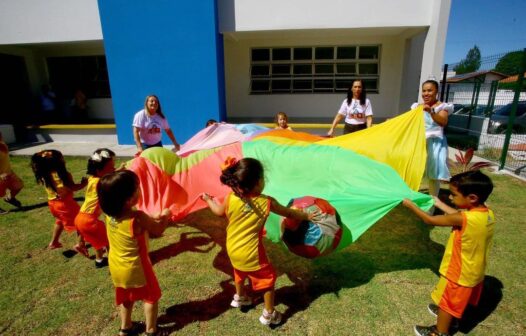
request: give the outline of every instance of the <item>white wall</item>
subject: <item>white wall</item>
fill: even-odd
[[[372,35],[372,30],[367,30],[367,34],[353,30],[349,30],[344,33],[340,31],[326,30],[328,31],[314,31],[301,35],[292,33],[282,32],[278,35],[261,35],[256,38],[252,37],[246,38],[240,34],[228,35],[225,39],[225,64],[227,115],[231,118],[248,117],[256,118],[260,117],[271,118],[279,111],[284,111],[291,117],[332,119],[346,96],[346,93],[328,94],[289,94],[249,95],[250,79],[250,48],[254,47],[303,46],[355,44],[379,44],[381,52],[380,57],[380,71],[379,94],[368,94],[373,106],[375,116],[384,119],[398,114],[403,63],[404,46],[405,38],[399,34],[376,36]]]
[[[102,34],[97,0],[0,0],[0,44],[14,44],[96,40],[102,40]]]
[[[304,0],[268,0],[264,1],[258,0],[218,0],[218,7],[221,32],[258,31],[288,29],[346,28],[389,27],[407,27],[430,26],[432,18],[432,9],[431,2],[440,2],[441,0],[424,1],[420,0],[369,0],[365,1],[341,0],[308,1]]]

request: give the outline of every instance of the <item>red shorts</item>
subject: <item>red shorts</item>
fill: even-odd
[[[474,306],[478,305],[483,287],[483,281],[474,287],[464,287],[453,282],[442,276],[441,276],[437,285],[431,295],[432,299],[440,308],[456,318],[461,318],[468,303]]]
[[[23,182],[16,174],[12,173],[7,175],[4,179],[0,178],[0,197],[1,197],[5,196],[6,192],[6,190],[13,190],[17,191],[23,188]]]
[[[276,273],[272,265],[268,264],[259,270],[246,272],[238,270],[234,268],[234,281],[238,284],[243,283],[246,278],[250,279],[252,286],[253,291],[259,291],[269,289],[274,287],[277,278]]]
[[[109,246],[105,224],[99,220],[97,215],[79,212],[75,218],[74,223],[77,229],[84,239],[94,247],[92,248],[99,249]]]
[[[80,207],[77,203],[72,196],[64,199],[60,199],[48,200],[48,203],[51,214],[55,217],[56,221],[55,220],[56,225],[62,226],[66,231],[70,232],[77,231],[74,223],[76,215],[79,213]]]

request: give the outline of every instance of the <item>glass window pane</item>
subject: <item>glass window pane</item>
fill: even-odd
[[[340,64],[337,64],[336,66],[337,70],[337,74],[356,74],[356,64],[354,63],[344,63]]]
[[[291,81],[292,80],[287,80],[280,79],[276,80],[272,80],[272,91],[282,91],[280,92],[286,91],[290,91]]]
[[[269,65],[252,65],[251,70],[251,76],[255,77],[256,76],[268,76],[270,73],[269,69]]]
[[[281,60],[290,60],[291,58],[291,49],[289,48],[274,48],[272,51],[272,60],[278,61]]]
[[[294,60],[311,60],[312,58],[312,48],[294,48]]]
[[[294,80],[293,83],[293,90],[312,90],[312,80]]]
[[[337,79],[336,82],[336,89],[339,91],[345,91],[349,89],[352,85],[354,80],[352,79]]]
[[[324,59],[334,59],[334,48],[332,47],[317,47],[315,50],[315,59],[319,60]]]
[[[316,91],[333,91],[333,80],[329,79],[316,79],[318,80],[314,80],[314,87]]]
[[[376,46],[369,46],[365,47],[363,46],[359,48],[359,58],[362,59],[378,59],[378,47]]]
[[[269,61],[270,59],[270,50],[267,48],[263,49],[252,49],[252,61]]]
[[[312,65],[310,64],[295,64],[293,68],[293,71],[294,75],[311,75],[312,73]]]
[[[316,64],[315,67],[315,72],[317,75],[322,74],[328,74],[332,75],[334,72],[333,67],[334,69],[333,64]]]
[[[252,83],[251,88],[253,92],[256,91],[269,91],[270,80],[252,80]]]
[[[338,47],[337,50],[337,59],[355,59],[356,57],[356,47]]]
[[[363,80],[363,83],[368,93],[372,91],[374,92],[378,91],[378,80],[376,79],[365,79],[367,80]]]
[[[359,64],[359,74],[362,75],[377,75],[378,73],[378,64],[373,64]]]
[[[288,76],[290,75],[291,65],[289,64],[276,64],[272,65],[272,75],[275,76]]]

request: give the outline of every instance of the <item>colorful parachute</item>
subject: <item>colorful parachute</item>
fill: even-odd
[[[283,130],[262,131],[259,127],[246,127],[243,131],[228,124],[216,124],[202,131],[183,145],[178,156],[162,148],[147,149],[138,157],[129,162],[129,168],[137,173],[141,181],[142,197],[137,207],[148,212],[155,212],[167,207],[171,209],[175,220],[181,218],[192,212],[207,207],[199,197],[205,191],[223,201],[230,189],[219,182],[221,164],[228,156],[236,158],[252,157],[261,161],[265,169],[266,186],[264,193],[272,196],[283,204],[288,204],[290,200],[308,195],[327,200],[337,211],[341,219],[343,233],[338,248],[342,248],[353,242],[370,227],[405,198],[409,198],[424,210],[432,206],[432,199],[427,195],[416,192],[423,174],[426,157],[423,115],[420,107],[386,122],[356,133],[329,139],[308,134]],[[267,237],[276,242],[281,239],[280,217],[271,213],[266,223]],[[236,136],[234,142],[228,134]]]

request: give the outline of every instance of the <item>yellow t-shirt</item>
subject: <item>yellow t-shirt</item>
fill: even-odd
[[[110,247],[108,257],[110,273],[115,287],[128,288],[137,288],[146,285],[146,279],[141,260],[141,250],[139,241],[133,234],[133,227],[134,217],[125,219],[119,221],[109,216],[106,216],[106,227]],[[145,240],[147,243],[147,232],[145,232]]]
[[[258,270],[269,263],[262,242],[263,228],[270,210],[270,200],[266,195],[261,195],[250,199],[250,205],[233,193],[227,195],[225,212],[229,222],[226,231],[226,244],[227,252],[234,268],[245,272]]]
[[[459,285],[467,287],[473,287],[480,283],[484,278],[491,243],[493,238],[495,222],[494,214],[490,209],[484,208],[476,208],[469,211],[462,212],[463,219],[463,223],[461,227],[453,227],[444,254],[439,271],[442,276]]]
[[[81,207],[80,212],[90,214],[94,214],[99,215],[101,212],[99,205],[97,191],[97,185],[100,179],[99,177],[93,176],[88,177],[88,183],[86,189],[85,198],[84,202]]]
[[[62,181],[57,172],[53,172],[51,173],[52,177],[52,182],[57,190],[64,187],[63,181]],[[47,194],[48,200],[52,200],[60,198],[59,197],[58,193],[49,186],[45,186],[45,187]]]

